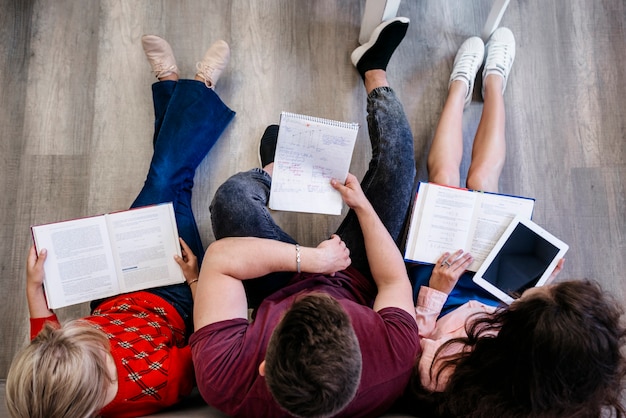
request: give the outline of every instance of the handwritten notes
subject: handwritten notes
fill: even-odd
[[[270,194],[269,207],[276,210],[340,215],[342,207],[342,200],[340,194],[330,186],[330,180],[334,178],[344,181],[347,176],[358,131],[359,124],[342,122],[291,113],[283,112],[281,115]]]

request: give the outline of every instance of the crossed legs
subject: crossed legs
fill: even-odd
[[[173,203],[179,234],[197,257],[199,265],[205,252],[192,209],[192,191],[196,169],[221,135],[234,116],[234,112],[225,105],[213,89],[221,71],[228,61],[228,44],[219,40],[211,46],[198,66],[198,73],[195,80],[179,79],[178,70],[172,50],[166,41],[156,36],[148,35],[142,39],[145,52],[155,74],[160,81],[152,85],[155,120],[155,130],[153,138],[154,151],[144,186],[130,207],[136,207],[166,202]],[[146,290],[161,297],[174,306],[185,320],[189,334],[193,329],[192,316],[192,295],[188,285],[180,284]],[[216,63],[209,72],[207,62]]]

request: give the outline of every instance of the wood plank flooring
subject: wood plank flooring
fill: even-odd
[[[0,305],[0,379],[5,378],[13,354],[28,341],[24,264],[30,242],[29,225],[128,208],[142,185],[151,155],[152,115],[150,85],[154,82],[140,44],[141,34],[152,33],[165,37],[174,49],[183,77],[193,77],[195,63],[214,40],[225,39],[232,48],[232,59],[215,90],[238,115],[197,172],[193,207],[206,245],[213,240],[208,205],[217,187],[230,175],[257,165],[257,142],[266,125],[277,122],[281,110],[361,123],[351,170],[359,177],[365,173],[370,153],[364,112],[365,92],[348,56],[356,46],[364,0],[137,0],[133,1],[25,0],[0,0],[0,240],[0,285],[3,301]],[[517,55],[505,95],[507,110],[507,162],[501,178],[501,191],[537,198],[534,220],[571,245],[562,278],[596,278],[622,302],[625,297],[626,212],[625,208],[626,142],[626,4],[623,0],[512,1],[500,24],[511,28],[517,38]],[[388,76],[404,105],[413,131],[420,179],[426,179],[425,159],[445,96],[453,58],[463,39],[480,33],[491,6],[491,0],[405,0],[398,13],[412,19],[408,34],[389,65]],[[304,244],[315,245],[334,231],[341,218],[317,215],[277,213],[282,226]],[[476,89],[475,100],[464,115],[466,155],[462,168],[467,169],[472,139],[483,107]],[[88,313],[87,305],[58,310],[62,320]]]

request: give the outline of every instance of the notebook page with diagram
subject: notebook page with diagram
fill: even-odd
[[[331,187],[330,181],[333,177],[344,182],[347,176],[359,127],[357,123],[342,122],[286,112],[282,112],[280,120],[269,201],[269,208],[275,210],[316,213],[337,215],[341,214],[343,203],[340,193]]]

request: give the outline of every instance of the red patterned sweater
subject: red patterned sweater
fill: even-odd
[[[190,393],[195,383],[190,348],[186,345],[184,336],[185,324],[175,308],[161,298],[148,292],[137,292],[118,296],[105,301],[89,316],[85,318],[106,334],[111,344],[111,352],[118,370],[118,391],[116,397],[101,412],[102,416],[120,418],[147,415],[174,404]],[[31,338],[35,337],[47,321],[58,322],[56,315],[45,318],[31,319]]]

